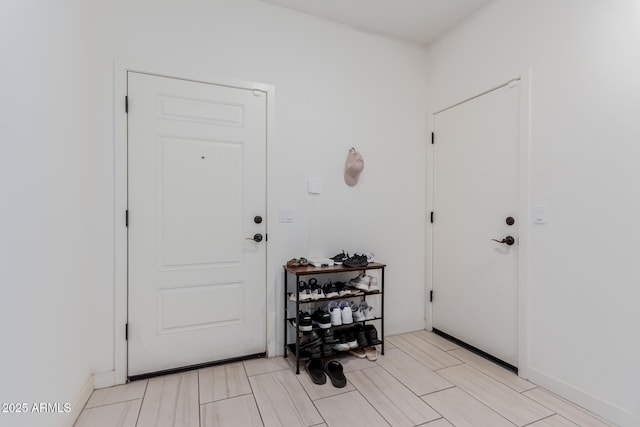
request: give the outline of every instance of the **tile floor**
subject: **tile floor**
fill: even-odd
[[[291,357],[252,360],[133,382],[128,384],[94,391],[76,423],[75,427],[192,427],[307,426],[311,427],[350,426],[503,427],[600,427],[609,425],[595,416],[498,366],[430,332],[421,331],[387,337],[386,354],[374,362],[349,356],[336,357],[343,365],[348,382],[347,387],[336,389],[328,382],[321,386],[313,384],[305,371],[295,376]]]

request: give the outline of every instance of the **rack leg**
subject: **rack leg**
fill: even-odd
[[[287,349],[287,319],[288,315],[287,302],[287,281],[288,275],[286,269],[284,271],[284,292],[283,290],[284,298],[284,306],[283,304],[284,312],[284,319],[283,323],[284,327],[283,341],[284,343],[284,358],[287,358],[288,354]]]

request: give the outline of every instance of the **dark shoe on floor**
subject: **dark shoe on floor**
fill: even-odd
[[[343,250],[342,252],[329,259],[332,259],[333,260],[335,265],[342,265],[344,261],[345,260],[349,258],[349,255]]]
[[[347,382],[343,372],[343,368],[341,364],[335,360],[325,363],[324,367],[324,371],[330,379],[333,386],[339,388],[345,387]]]
[[[317,358],[312,358],[308,363],[306,367],[310,377],[313,383],[321,385],[326,383],[326,376],[323,370],[323,364],[321,359]]]

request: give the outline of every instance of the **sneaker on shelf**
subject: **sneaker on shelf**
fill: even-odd
[[[305,352],[307,357],[314,359],[317,359],[321,357],[321,345],[317,345],[315,346],[311,346],[302,351],[301,357],[305,357]]]
[[[345,335],[341,335],[338,340],[333,346],[334,351],[342,351],[340,352],[348,351],[351,349],[350,348],[347,337]]]
[[[335,284],[339,297],[345,297],[353,295],[351,291],[345,282],[336,282]]]
[[[354,256],[360,256],[366,258],[367,262],[370,263],[374,262],[374,254],[371,252],[356,252],[355,251]]]
[[[355,255],[343,261],[343,265],[347,267],[353,267],[351,268],[359,267],[363,267],[368,265],[368,263],[366,255]]]
[[[344,260],[348,259],[349,257],[348,253],[345,253],[345,251],[343,249],[342,252],[329,259],[332,259],[333,260],[335,265],[342,265]]]
[[[356,338],[353,332],[351,330],[344,335],[347,337],[347,343],[349,347],[350,350],[358,348],[358,343]]]
[[[311,331],[311,332],[303,334],[299,339],[300,349],[306,349],[309,347],[313,347],[321,345],[321,339],[319,335],[315,331]]]
[[[314,278],[313,278],[309,280],[309,284],[308,285],[311,297],[313,300],[317,300],[325,297],[325,295],[323,291],[321,286],[318,284],[316,279]]]
[[[361,322],[365,320],[366,320],[366,316],[364,312],[363,310],[362,312],[360,305],[354,302],[351,302],[351,306],[353,319],[356,322]]]
[[[302,281],[298,281],[298,288],[297,293],[292,293],[289,298],[290,300],[295,302],[299,296],[299,302],[304,302],[312,299],[312,296],[309,287],[306,282]]]
[[[371,279],[371,277],[363,273],[359,273],[361,274],[355,278],[351,279],[349,282],[350,286],[351,286],[357,289],[367,292],[369,291],[369,286]]]
[[[331,282],[327,283],[323,287],[324,294],[326,298],[334,298],[339,297],[339,294],[335,285]]]
[[[311,316],[308,312],[304,312],[300,311],[298,314],[297,319],[299,326],[299,330],[305,332],[313,331],[312,330],[312,320]],[[294,319],[294,326],[296,326],[295,321]]]
[[[366,301],[362,301],[360,304],[360,312],[364,314],[365,318],[365,320],[371,320],[375,319],[375,315],[374,308],[367,303]]]
[[[356,338],[358,346],[362,348],[366,347],[370,344],[369,343],[367,339],[366,334],[362,325],[359,324],[355,326],[354,325],[353,332]]]
[[[342,301],[339,305],[341,313],[341,317],[342,323],[343,325],[352,324],[353,322],[353,318],[352,309],[350,303],[347,301]]]
[[[322,339],[323,343],[328,344],[333,344],[338,341],[337,340],[334,336],[333,331],[333,329],[329,328],[327,329],[323,329],[319,330],[319,334]]]
[[[333,348],[334,344],[332,343],[325,343],[320,346],[321,351],[321,355],[324,357],[325,356],[329,356],[333,354]]]
[[[331,301],[327,306],[326,310],[330,313],[330,322],[332,326],[339,326],[343,324],[342,321],[342,315],[341,310],[338,304],[339,303],[335,301]]]
[[[369,345],[372,346],[377,345],[383,343],[378,338],[377,332],[376,328],[372,325],[365,325],[364,329],[367,339]]]
[[[378,279],[375,277],[371,277],[369,287],[369,292],[379,292],[380,290],[379,286],[378,285]]]
[[[331,327],[331,317],[329,313],[321,308],[318,308],[311,316],[313,321],[319,328],[323,329],[327,329]]]

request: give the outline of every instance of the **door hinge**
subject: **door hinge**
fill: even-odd
[[[126,210],[125,213],[125,226],[128,227],[128,215],[129,217],[128,213],[128,210]]]
[[[430,214],[430,222],[433,223],[434,223],[434,211],[431,211]]]
[[[128,96],[125,96],[125,113],[128,113]]]
[[[435,140],[435,135],[433,131],[431,134],[431,144],[434,144]]]
[[[125,326],[125,340],[129,341],[128,340],[128,323],[126,323]]]
[[[433,290],[430,290],[430,302],[433,302]]]

